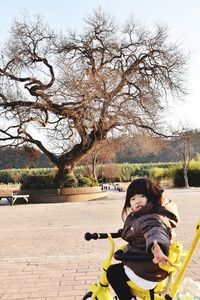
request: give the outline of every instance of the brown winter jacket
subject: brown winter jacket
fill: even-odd
[[[179,220],[179,217],[176,205],[175,203],[165,198],[164,203],[159,208],[155,209],[150,202],[142,209],[135,213],[130,213],[125,222],[124,227],[122,231],[122,238],[128,242],[127,253],[137,254],[141,254],[145,256],[150,256],[152,259],[148,260],[140,261],[123,261],[123,263],[133,270],[138,276],[147,280],[157,282],[161,281],[169,275],[164,269],[159,268],[158,264],[154,264],[152,260],[153,259],[153,254],[151,250],[155,239],[158,243],[165,255],[168,255],[170,240],[172,236],[172,228],[176,227]]]

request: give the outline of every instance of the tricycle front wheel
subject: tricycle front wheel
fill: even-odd
[[[84,296],[82,300],[90,300],[92,296],[92,292],[91,291],[89,292]],[[97,298],[96,297],[96,299],[97,299]]]

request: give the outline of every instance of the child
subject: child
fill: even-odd
[[[145,256],[150,256],[152,260],[136,261],[123,261],[122,263],[111,265],[108,269],[107,274],[108,280],[120,300],[128,300],[135,299],[131,292],[126,282],[130,280],[134,281],[137,285],[146,290],[153,290],[159,281],[161,281],[168,276],[167,272],[159,267],[159,263],[164,264],[167,262],[171,263],[167,257],[172,236],[172,230],[177,224],[179,220],[179,217],[175,203],[167,199],[162,188],[147,178],[140,178],[133,181],[128,187],[124,207],[122,211],[122,218],[125,222],[121,237],[128,242],[127,249],[127,253],[137,254],[141,254]]]

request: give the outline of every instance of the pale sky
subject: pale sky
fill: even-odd
[[[108,13],[115,17],[120,23],[124,23],[132,14],[137,19],[148,27],[156,23],[162,23],[167,25],[169,30],[169,37],[170,41],[174,41],[179,43],[183,52],[190,55],[189,68],[189,72],[187,77],[188,95],[184,97],[184,102],[173,103],[171,110],[167,115],[175,126],[179,121],[186,123],[191,127],[200,129],[200,94],[199,90],[200,84],[200,39],[199,35],[200,25],[200,0],[75,0],[71,1],[67,0],[58,0],[54,1],[46,0],[0,0],[0,10],[1,14],[0,21],[0,43],[6,39],[11,24],[13,19],[18,18],[27,10],[30,15],[41,14],[52,28],[64,31],[68,29],[77,29],[77,32],[84,24],[84,17],[92,13],[92,10],[100,6]]]

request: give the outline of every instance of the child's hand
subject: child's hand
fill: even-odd
[[[162,251],[159,245],[158,244],[157,240],[154,241],[154,247],[153,245],[152,251],[154,255],[153,261],[155,264],[159,264],[159,263],[163,265],[164,265],[168,262],[172,267],[173,265],[169,259]]]

